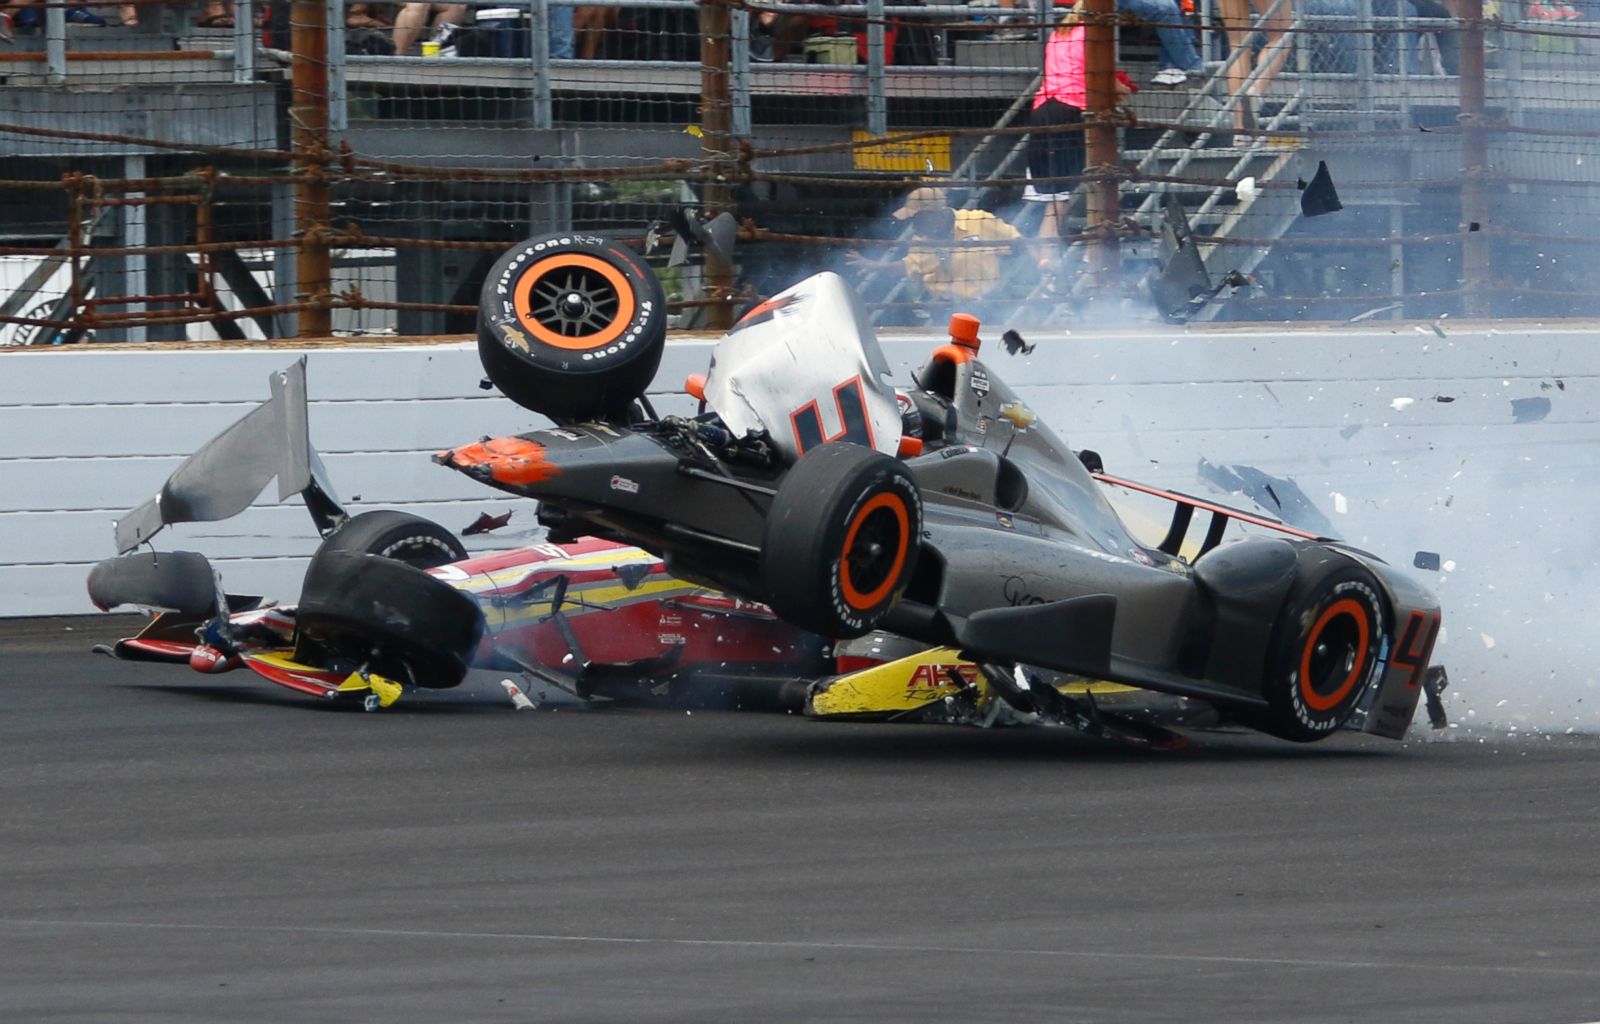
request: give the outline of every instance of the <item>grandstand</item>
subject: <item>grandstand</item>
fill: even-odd
[[[8,169],[0,187],[0,343],[253,338],[335,333],[421,335],[470,331],[481,274],[500,248],[534,231],[580,229],[644,243],[649,229],[670,239],[675,210],[730,211],[741,227],[731,260],[704,253],[668,270],[665,243],[654,249],[681,326],[713,326],[804,272],[835,266],[847,250],[892,251],[902,225],[885,216],[913,186],[935,185],[958,205],[996,211],[1027,235],[989,309],[1011,322],[1059,325],[1094,319],[1285,320],[1592,315],[1599,304],[1588,274],[1600,117],[1600,80],[1590,72],[1600,28],[1587,7],[1560,21],[1530,21],[1520,5],[1462,0],[1445,19],[1364,0],[1332,12],[1310,0],[1278,0],[1288,28],[1276,39],[1263,12],[1255,38],[1231,53],[1209,2],[1184,19],[1208,62],[1182,86],[1152,85],[1159,65],[1150,26],[1119,20],[1114,61],[1143,86],[1118,122],[1115,159],[1091,164],[1078,191],[1115,186],[1115,208],[1075,202],[1065,237],[1035,238],[1037,205],[1021,202],[1028,103],[1038,82],[1042,42],[1061,9],[988,5],[781,5],[655,0],[468,5],[478,16],[416,53],[382,54],[345,25],[346,4],[300,1],[261,8],[236,0],[229,27],[195,28],[199,7],[145,2],[136,25],[115,25],[120,7],[40,2],[0,47],[0,149]],[[859,280],[881,323],[918,323],[926,305],[906,280],[872,273]],[[1343,208],[1334,216],[1306,218],[1299,188],[1326,162]],[[548,25],[575,13],[595,52],[588,59],[553,54]],[[1207,269],[1204,285],[1172,268],[1173,212]],[[765,24],[780,17],[805,25],[787,54],[768,53]],[[1230,66],[1263,68],[1281,52],[1283,70],[1230,82]],[[1237,129],[1239,108],[1251,111],[1253,130]],[[113,24],[84,24],[86,10]]]

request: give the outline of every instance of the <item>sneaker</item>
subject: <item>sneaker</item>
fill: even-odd
[[[1151,80],[1153,85],[1162,86],[1173,86],[1185,84],[1189,75],[1183,70],[1176,67],[1168,67],[1160,70]]]
[[[764,63],[774,62],[775,55],[774,35],[769,31],[757,27],[750,32],[750,58],[754,61]]]
[[[107,21],[87,8],[79,7],[68,7],[65,12],[65,21],[69,23],[106,27]]]

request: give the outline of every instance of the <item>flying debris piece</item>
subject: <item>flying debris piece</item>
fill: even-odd
[[[1413,404],[1416,399],[1408,397],[1397,397],[1391,401],[1390,405],[1393,410],[1401,411]]]
[[[1439,323],[1435,322],[1428,325],[1432,332],[1440,338],[1447,338],[1446,332],[1442,328]]]
[[[1344,427],[1339,432],[1342,439],[1346,440],[1350,439],[1362,430],[1362,424],[1352,424]]]
[[[1449,404],[1457,400],[1454,396],[1442,395],[1437,395],[1432,399],[1436,402],[1442,404]]]
[[[655,566],[650,563],[617,564],[613,569],[628,591],[635,590]]]
[[[462,536],[472,536],[487,533],[507,525],[513,513],[509,510],[503,514],[496,516],[491,516],[487,513],[481,513],[474,522],[462,530]]]
[[[1486,649],[1493,649],[1496,645],[1496,640],[1492,635],[1485,633],[1480,633],[1480,638],[1483,644]]]
[[[494,385],[491,379],[487,377],[485,377],[479,380],[478,387],[482,390],[488,391],[493,389]]]
[[[1348,514],[1348,498],[1343,494],[1335,491],[1332,496],[1334,500],[1334,509],[1336,514],[1343,515]]]
[[[1331,523],[1315,506],[1294,480],[1272,476],[1252,466],[1245,465],[1215,466],[1202,458],[1198,468],[1199,478],[1225,492],[1244,494],[1261,507],[1290,525],[1323,536],[1336,536]]]
[[[1187,311],[1215,294],[1210,277],[1193,241],[1191,230],[1181,204],[1172,192],[1164,196],[1164,210],[1158,260],[1159,269],[1149,286],[1158,308],[1167,316],[1181,318]]]
[[[660,242],[662,223],[658,220],[651,223],[646,230],[644,241],[643,254],[647,256],[651,254]]]
[[[1449,682],[1446,670],[1442,665],[1429,666],[1424,678],[1424,687],[1426,707],[1431,727],[1436,730],[1446,729],[1449,725],[1448,717],[1445,711],[1442,698],[1448,687]]]
[[[1511,403],[1514,423],[1528,423],[1541,421],[1546,418],[1551,410],[1551,403],[1549,399],[1544,397],[1514,398]]]
[[[1338,211],[1343,208],[1336,191],[1326,161],[1319,161],[1318,168],[1309,185],[1301,181],[1301,208],[1303,216],[1308,218]]]
[[[1036,347],[1031,344],[1027,344],[1019,333],[1013,329],[1007,329],[1003,334],[1001,339],[1009,355],[1031,355]]]
[[[669,267],[681,265],[687,260],[691,246],[701,246],[720,259],[727,260],[731,259],[737,231],[737,222],[731,214],[725,211],[706,222],[701,222],[693,211],[680,207],[670,213],[670,222],[677,236],[674,242],[668,262]]]
[[[1250,201],[1260,194],[1260,189],[1254,177],[1249,176],[1239,180],[1234,188],[1237,196],[1241,201]]]
[[[1418,569],[1426,571],[1439,571],[1441,564],[1441,559],[1439,553],[1419,550],[1415,554],[1413,564]]]
[[[505,691],[514,708],[519,711],[526,710],[535,710],[537,706],[511,679],[507,678],[501,680],[500,684]]]
[[[1373,308],[1360,313],[1348,319],[1347,323],[1357,323],[1399,308],[1404,304],[1400,302],[1395,302],[1389,304]]]

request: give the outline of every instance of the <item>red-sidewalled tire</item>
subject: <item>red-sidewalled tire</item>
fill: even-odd
[[[782,619],[834,639],[860,636],[876,627],[898,602],[915,569],[921,541],[922,505],[917,483],[901,462],[867,447],[844,442],[831,442],[808,451],[783,478],[769,510],[761,552],[761,574],[766,600]]]
[[[655,375],[664,349],[667,311],[662,286],[640,256],[624,245],[598,237],[566,233],[530,239],[510,249],[491,267],[480,295],[478,341],[480,359],[489,378],[506,396],[526,408],[560,422],[620,416],[644,392]]]

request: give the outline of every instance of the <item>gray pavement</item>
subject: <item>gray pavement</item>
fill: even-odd
[[[792,717],[651,711],[521,713],[470,695],[371,715],[327,707],[239,674],[203,678],[181,667],[122,664],[87,654],[89,643],[116,635],[115,620],[0,620],[0,1021],[1337,1021],[1574,1022],[1600,1019],[1600,738],[1480,735],[1402,745],[1345,736],[1308,748],[1243,734],[1201,736],[1186,752],[1145,756],[1062,731],[817,724]]]

